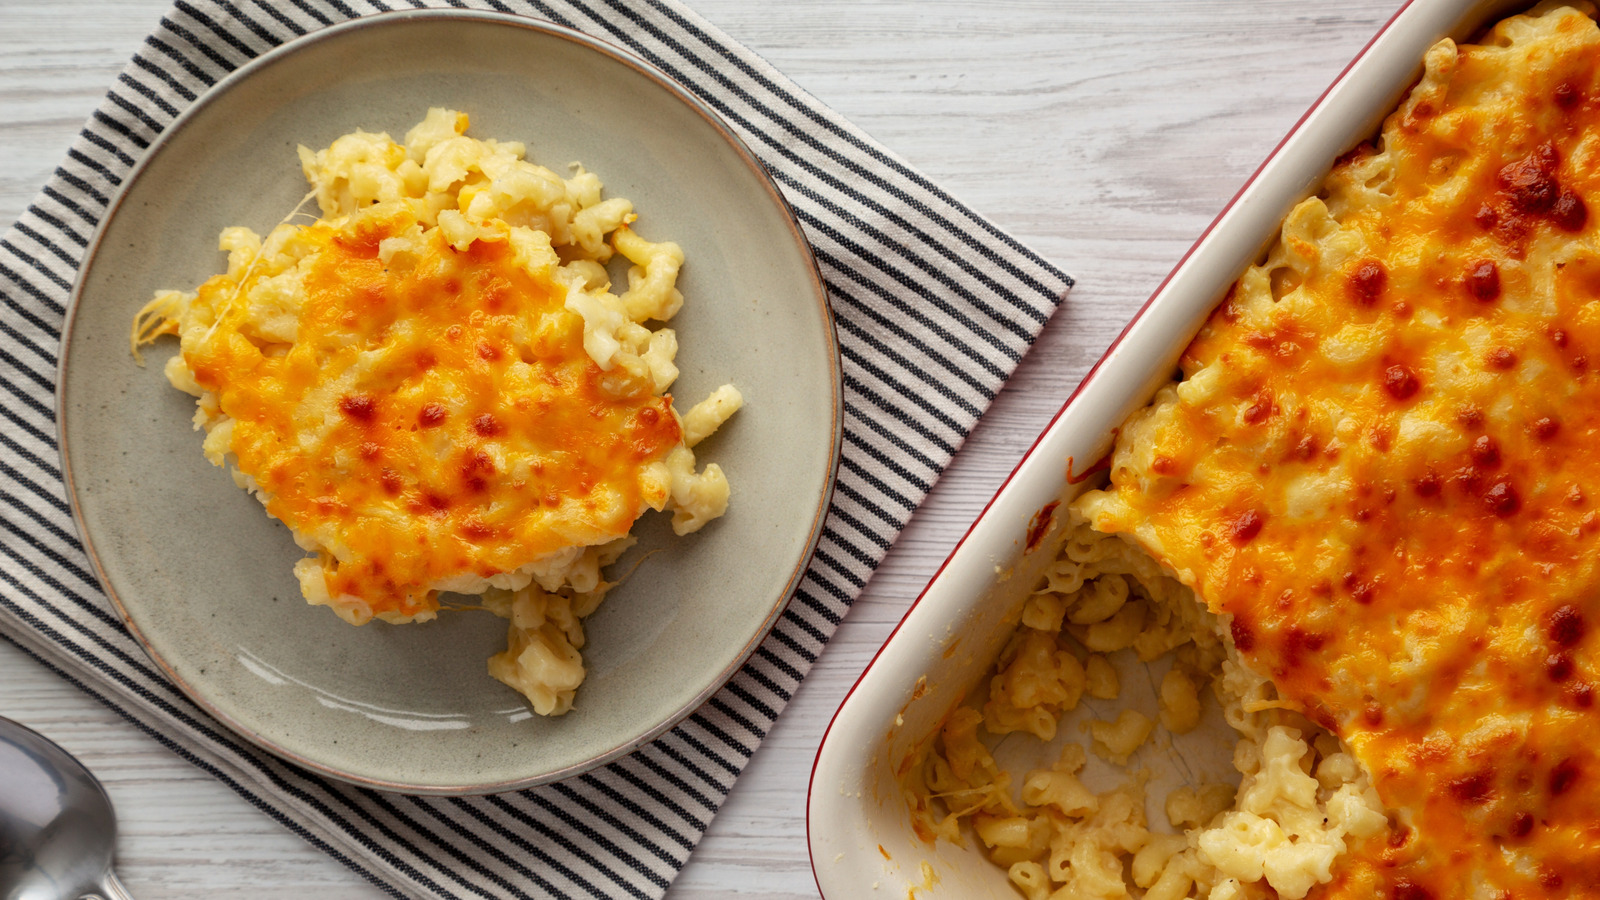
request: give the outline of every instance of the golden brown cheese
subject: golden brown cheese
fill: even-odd
[[[234,421],[229,451],[268,496],[267,509],[300,534],[336,535],[344,562],[322,558],[330,595],[360,597],[377,613],[413,614],[438,608],[433,584],[463,572],[490,578],[571,546],[597,545],[624,536],[642,508],[641,470],[678,444],[682,434],[668,395],[655,396],[647,379],[620,396],[599,387],[605,374],[583,348],[583,319],[565,308],[566,287],[516,266],[508,242],[480,240],[457,252],[438,228],[427,231],[425,252],[379,259],[379,243],[417,224],[406,206],[394,203],[360,213],[341,228],[315,224],[301,238],[312,245],[297,336],[286,352],[269,355],[251,337],[248,310],[228,299],[255,286],[220,274],[202,285],[198,302],[225,311],[210,339],[185,350],[185,363]]]
[[[1600,32],[1588,14],[1543,6],[1497,25],[1478,46],[1441,42],[1428,53],[1423,80],[1370,145],[1340,161],[1318,196],[1295,208],[1266,260],[1241,278],[1182,358],[1183,378],[1128,422],[1113,454],[1110,488],[1079,501],[1097,529],[1130,534],[1231,622],[1236,647],[1297,708],[1340,735],[1369,773],[1393,820],[1389,833],[1351,848],[1320,896],[1422,898],[1600,896],[1600,711],[1595,706],[1600,620],[1600,379],[1600,252],[1591,211],[1600,198]]]

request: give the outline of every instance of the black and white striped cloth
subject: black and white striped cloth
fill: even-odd
[[[123,178],[158,134],[206,88],[250,59],[305,32],[387,7],[381,0],[178,0],[118,79],[36,201],[0,242],[0,598],[0,633],[310,842],[395,895],[444,898],[660,897],[687,858],[736,779],[886,551],[1072,284],[1068,276],[948,196],[743,47],[674,0],[489,0],[467,4],[551,20],[628,48],[673,76],[720,113],[769,168],[803,223],[827,284],[841,342],[846,410],[844,451],[835,501],[813,564],[774,633],[726,688],[666,736],[614,765],[544,788],[481,798],[419,798],[380,793],[322,780],[255,749],[208,718],[162,678],[108,607],[81,551],[60,478],[53,399],[60,331],[69,291],[88,240]]]

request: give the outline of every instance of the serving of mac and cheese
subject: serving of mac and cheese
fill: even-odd
[[[1374,140],[1341,157],[1317,194],[1294,207],[1264,257],[1240,277],[1181,358],[1181,375],[1119,429],[1106,486],[1076,498],[1060,558],[1032,597],[985,686],[921,745],[901,781],[920,830],[930,840],[975,837],[1029,900],[1097,897],[1548,898],[1600,895],[1600,763],[1594,695],[1600,592],[1599,519],[1591,495],[1600,472],[1600,396],[1593,356],[1600,348],[1600,248],[1589,209],[1600,193],[1600,34],[1590,9],[1547,3],[1496,24],[1474,45],[1442,40],[1427,52],[1422,78]],[[1141,772],[1113,791],[1090,792],[1076,776],[1091,752],[1113,761],[1191,728],[1208,684],[1235,732],[1239,785],[1197,783],[1165,797],[1167,823],[1146,822]],[[1105,653],[1170,659],[1156,717],[1132,710],[1089,726],[1089,749],[1070,744],[1054,766],[1013,775],[994,764],[995,737],[1020,730],[1046,740],[1083,696],[1110,695]]]
[[[725,513],[730,486],[716,463],[698,468],[693,448],[740,408],[742,396],[728,384],[680,416],[667,392],[677,376],[675,332],[646,322],[670,320],[685,301],[675,285],[685,257],[677,245],[640,236],[629,200],[602,196],[602,182],[578,165],[568,179],[524,159],[523,144],[467,137],[467,115],[435,107],[399,144],[386,135],[355,131],[321,150],[299,149],[301,165],[322,214],[309,224],[280,224],[264,237],[240,226],[222,231],[228,269],[191,292],[160,291],[133,324],[133,349],[166,333],[178,336],[182,349],[165,366],[170,383],[198,398],[194,426],[205,431],[204,453],[288,527],[308,556],[294,567],[304,598],[353,624],[425,622],[438,615],[441,593],[482,594],[481,605],[508,619],[508,648],[488,661],[491,674],[517,690],[544,716],[568,712],[584,675],[582,622],[611,588],[602,571],[631,544],[630,528],[646,509],[671,511],[674,532],[686,535]],[[608,266],[615,261],[627,287],[614,293]]]

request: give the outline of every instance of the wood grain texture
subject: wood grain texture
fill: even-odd
[[[668,898],[815,898],[805,844],[804,799],[814,752],[836,706],[925,583],[1106,345],[1291,125],[1398,6],[1398,0],[1306,4],[1284,0],[1119,0],[956,2],[945,0],[691,0],[698,10],[960,198],[1073,274],[1080,283],[896,545],[753,761]],[[122,820],[119,866],[130,889],[141,898],[279,897],[312,900],[380,896],[347,871],[9,645],[0,645],[0,712],[46,733],[80,755],[109,787]],[[52,171],[82,121],[166,6],[168,0],[0,0],[0,226],[13,221]]]

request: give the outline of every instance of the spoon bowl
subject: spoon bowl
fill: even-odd
[[[54,742],[13,721],[0,716],[0,900],[76,900],[89,895],[111,900],[132,900],[112,871],[117,823],[111,801],[100,783],[78,760]]]

